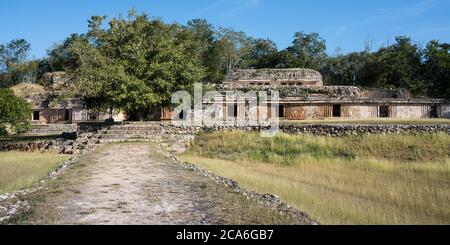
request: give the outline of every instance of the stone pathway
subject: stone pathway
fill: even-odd
[[[86,155],[80,174],[67,174],[77,181],[69,181],[67,185],[62,187],[62,193],[45,201],[47,206],[54,206],[58,214],[56,224],[294,224],[298,222],[289,217],[285,217],[267,204],[259,203],[233,191],[225,186],[220,185],[208,178],[186,169],[178,163],[163,157],[161,149],[140,143],[128,143],[105,145],[101,146]],[[38,219],[32,223],[40,223]]]

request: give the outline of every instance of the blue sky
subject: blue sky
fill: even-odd
[[[129,9],[134,7],[138,12],[145,12],[153,16],[161,17],[167,22],[176,22],[184,24],[191,18],[204,18],[215,25],[241,30],[254,37],[269,38],[276,42],[280,49],[287,47],[292,41],[292,36],[296,31],[317,32],[327,41],[328,53],[332,54],[339,46],[344,53],[361,50],[365,39],[373,40],[373,46],[377,49],[380,45],[392,43],[395,36],[408,35],[416,42],[423,44],[432,39],[437,39],[443,42],[450,42],[450,0],[379,0],[375,1],[337,0],[195,0],[75,0],[71,1],[61,0],[1,0],[0,5],[0,44],[15,38],[26,38],[32,45],[32,56],[39,58],[46,55],[46,50],[72,33],[84,33],[87,29],[87,20],[93,15],[105,15],[112,17],[127,13]]]

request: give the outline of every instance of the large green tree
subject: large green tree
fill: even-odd
[[[37,69],[37,79],[39,82],[43,75],[48,72],[63,71],[69,71],[73,70],[77,68],[79,64],[77,58],[71,50],[72,44],[85,40],[84,35],[72,34],[71,36],[65,39],[62,43],[56,44],[50,49],[48,50],[48,54],[46,58],[42,59],[39,63]]]
[[[110,108],[124,109],[133,119],[143,119],[145,113],[153,107],[159,105],[169,105],[171,94],[179,90],[191,90],[194,82],[201,81],[204,76],[204,70],[201,64],[201,58],[198,54],[197,43],[193,32],[177,24],[166,24],[158,19],[151,19],[145,14],[139,15],[131,11],[128,18],[114,18],[110,20],[106,29],[102,28],[105,17],[95,16],[89,21],[89,31],[86,36],[86,40],[80,40],[71,45],[71,51],[77,58],[78,67],[71,74],[75,82],[72,91],[81,96],[87,101],[98,101],[100,106],[106,106]]]
[[[312,33],[298,32],[294,34],[294,39],[291,46],[286,49],[288,55],[284,58],[288,59],[287,63],[289,67],[293,67],[308,68],[312,69],[319,70],[324,62],[327,56],[326,51],[326,44],[324,39],[320,37],[319,33]]]
[[[221,83],[225,74],[237,69],[254,68],[308,68],[320,71],[326,84],[382,88],[396,88],[407,89],[418,95],[448,98],[449,51],[448,44],[431,41],[424,50],[407,37],[397,37],[395,43],[373,51],[369,47],[362,51],[345,54],[339,53],[333,56],[327,55],[325,40],[315,33],[296,32],[291,46],[279,52],[274,42],[268,39],[256,39],[248,36],[244,33],[228,28],[215,27],[203,19],[195,19],[188,22],[186,26],[175,24],[167,24],[158,19],[152,19],[145,15],[137,15],[132,10],[129,18],[113,18],[106,25],[104,16],[95,16],[89,22],[89,33],[82,35],[74,34],[49,51],[49,56],[38,64],[38,77],[49,71],[68,71],[73,77],[72,91],[77,91],[90,105],[124,109],[135,114],[140,111],[145,111],[153,105],[166,105],[170,92],[182,88],[189,88],[193,81],[201,81],[205,83]],[[26,76],[36,63],[17,62],[24,59],[27,48],[26,42],[17,41],[12,44],[1,46],[0,51],[8,57],[18,57],[14,59],[4,59],[28,65],[11,72],[3,72],[2,77],[10,76],[5,80],[18,82],[31,75]],[[2,70],[6,70],[6,62],[2,62]]]
[[[221,61],[220,57],[221,53],[221,48],[218,43],[216,37],[216,31],[213,25],[209,23],[203,19],[194,19],[189,21],[188,20],[187,29],[193,33],[193,36],[197,53],[205,70],[204,82],[208,83],[212,82],[213,83],[220,82],[223,77],[223,70],[221,66]]]
[[[373,79],[371,84],[377,87],[390,88],[390,87],[397,88],[402,88],[410,90],[416,94],[422,94],[426,93],[426,87],[421,75],[421,61],[422,57],[420,48],[415,44],[412,43],[410,38],[402,36],[396,38],[396,43],[390,46],[382,48],[375,54],[376,63],[379,73],[377,76],[370,77],[366,77],[367,80]]]
[[[31,106],[24,100],[14,95],[13,91],[10,89],[0,88],[0,135],[6,134],[8,130],[14,132],[23,132],[30,128]]]
[[[28,56],[31,46],[25,39],[14,39],[8,43],[0,45],[0,72],[4,72],[13,68],[14,65],[24,62]]]
[[[244,55],[244,59],[243,66],[245,68],[254,68],[258,69],[265,68],[271,68],[276,67],[277,59],[278,48],[274,42],[268,39],[252,39],[250,42],[249,47]]]
[[[4,44],[0,44],[0,87],[5,88],[12,86],[21,82],[34,82],[35,80],[36,72],[38,64],[38,61],[29,61],[28,59],[29,53],[31,46],[26,40],[22,39],[16,39]]]
[[[243,32],[236,31],[230,28],[219,28],[218,35],[218,39],[217,44],[220,55],[222,67],[228,73],[232,71],[245,66],[244,61],[245,53],[246,55],[251,47],[251,39]]]
[[[430,96],[445,98],[450,99],[450,44],[446,43],[440,43],[434,39],[428,43],[424,52],[424,78],[427,82],[428,88],[428,92]]]
[[[370,54],[366,52],[353,52],[347,55],[338,55],[334,57],[330,57],[325,61],[320,70],[323,76],[325,83],[331,85],[363,86],[365,86],[362,80],[362,72],[366,64],[369,59]]]

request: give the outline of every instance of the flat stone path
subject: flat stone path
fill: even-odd
[[[227,187],[220,185],[208,178],[186,169],[178,163],[164,157],[160,148],[141,143],[118,144],[102,145],[90,152],[81,159],[83,166],[68,170],[66,178],[73,178],[61,187],[61,193],[46,200],[46,205],[54,208],[59,215],[54,223],[59,224],[188,224],[292,224],[297,222],[289,217],[285,217],[271,207],[247,198],[241,194],[236,193]],[[32,223],[41,223],[38,219]],[[76,174],[69,171],[77,171]]]

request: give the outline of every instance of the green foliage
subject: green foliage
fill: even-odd
[[[220,45],[221,57],[221,63],[227,73],[231,72],[236,69],[244,67],[246,62],[245,63],[244,58],[245,54],[249,52],[252,44],[251,39],[243,32],[234,31],[233,29],[229,28],[219,28],[218,34],[219,38],[218,43]]]
[[[79,66],[77,58],[74,54],[70,49],[73,44],[81,41],[84,39],[83,35],[73,34],[65,40],[60,44],[55,44],[48,52],[48,56],[40,61],[37,68],[37,81],[39,82],[43,75],[48,72],[63,71],[70,71],[75,69]]]
[[[15,39],[4,45],[0,45],[0,71],[4,72],[5,71],[10,70],[13,65],[15,64],[24,62],[27,57],[30,50],[31,46],[26,40],[22,39]]]
[[[200,57],[202,65],[204,68],[206,73],[204,78],[204,82],[209,83],[209,82],[218,83],[223,79],[226,68],[223,61],[224,51],[224,47],[221,41],[217,39],[217,32],[215,28],[209,23],[203,19],[196,19],[188,21],[187,29],[192,32],[197,52]]]
[[[6,134],[6,129],[9,125],[12,131],[23,132],[30,128],[30,124],[29,120],[31,115],[31,109],[29,104],[24,100],[15,96],[12,90],[8,89],[0,89],[0,135]]]
[[[274,67],[277,61],[276,61],[278,50],[276,44],[272,41],[268,39],[256,39],[252,40],[249,48],[246,53],[244,57],[244,67],[249,68],[253,68],[260,69],[270,67]]]
[[[442,44],[436,41],[430,41],[427,45],[425,49],[421,49],[417,44],[413,44],[409,37],[397,37],[396,42],[392,45],[380,48],[378,51],[374,52],[368,50],[328,58],[320,70],[323,75],[326,84],[341,85],[354,85],[363,87],[407,89],[417,96],[426,96],[444,98],[450,98],[450,71],[450,61],[449,44]]]
[[[417,135],[362,135],[339,137],[334,138],[309,135],[291,135],[283,134],[270,138],[262,138],[256,133],[235,132],[224,132],[203,133],[198,135],[192,144],[191,151],[203,156],[231,160],[240,160],[245,159],[285,165],[294,165],[306,159],[325,160],[339,159],[344,160],[379,158],[394,160],[401,162],[424,161],[431,161],[435,162],[444,161],[450,152],[448,146],[450,142],[450,137],[445,134]]]
[[[433,40],[428,43],[424,52],[425,61],[424,66],[424,74],[423,76],[424,80],[428,82],[428,94],[437,97],[450,98],[450,44],[447,43],[441,44],[437,41]]]
[[[28,57],[31,46],[26,40],[22,39],[16,39],[4,44],[0,45],[0,88],[7,88],[22,82],[32,82],[35,80],[38,63],[39,62],[34,60],[30,61],[27,61],[27,57]]]
[[[291,55],[292,59],[289,65],[291,67],[295,67],[308,68],[316,70],[320,69],[322,64],[326,57],[326,47],[325,40],[320,37],[318,33],[313,33],[297,32],[294,36],[294,40],[291,46],[287,48],[287,52]]]
[[[372,77],[372,82],[368,76],[366,80],[372,83],[368,85],[373,85],[376,87],[382,87],[387,88],[391,87],[398,88],[404,88],[410,90],[416,94],[420,94],[424,89],[421,83],[422,83],[420,74],[421,72],[421,51],[417,45],[411,43],[410,38],[404,37],[397,37],[394,45],[382,48],[375,54],[375,60],[379,73],[377,76]]]
[[[138,119],[142,119],[142,114],[157,105],[169,105],[171,93],[180,90],[192,90],[193,83],[203,80],[204,70],[201,63],[201,57],[198,53],[198,41],[194,36],[193,32],[177,24],[166,24],[157,19],[150,19],[146,14],[138,15],[131,13],[128,18],[114,18],[109,21],[108,29],[101,29],[105,17],[94,16],[89,23],[89,32],[82,38],[71,44],[69,50],[72,56],[76,57],[77,68],[70,72],[75,82],[71,91],[75,95],[81,96],[87,101],[96,101],[99,106],[122,109]]]
[[[191,82],[220,83],[227,73],[237,69],[256,68],[310,68],[320,71],[324,78],[324,83],[330,85],[350,85],[364,87],[403,89],[410,90],[414,95],[450,98],[449,77],[450,61],[449,44],[432,41],[423,49],[406,37],[397,37],[395,43],[373,51],[367,44],[365,50],[342,55],[340,51],[336,56],[327,56],[326,41],[317,33],[296,32],[290,46],[280,51],[272,40],[266,39],[257,39],[247,36],[244,32],[236,31],[230,28],[215,27],[203,19],[192,19],[185,26],[164,23],[159,19],[153,19],[144,14],[138,16],[133,9],[128,18],[112,18],[105,29],[106,16],[94,16],[89,22],[89,30],[87,34],[74,34],[49,51],[49,56],[40,62],[36,72],[38,79],[47,71],[67,71],[75,77],[74,91],[81,95],[86,101],[95,106],[112,107],[140,111],[145,110],[154,105],[164,105],[168,103],[168,95],[180,88],[191,88]],[[24,57],[23,53],[27,50],[26,42],[16,42],[16,45],[2,45],[0,50],[18,50],[6,52],[20,60]],[[8,78],[3,80],[19,81],[24,79],[14,78],[8,72]],[[20,46],[25,48],[10,48]]]

